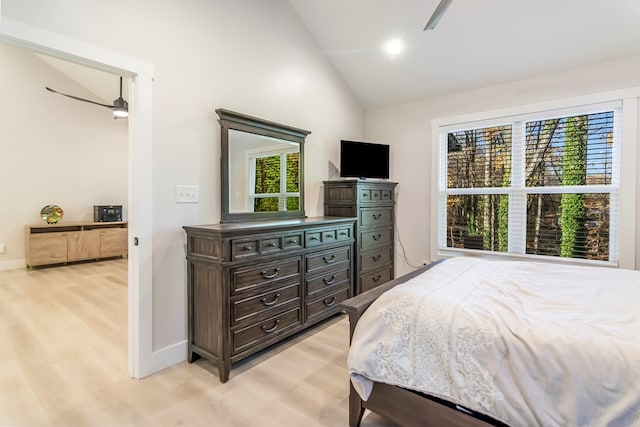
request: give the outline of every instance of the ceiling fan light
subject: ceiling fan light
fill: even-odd
[[[113,107],[113,113],[115,117],[122,118],[128,117],[129,113],[128,112],[128,102],[121,97],[117,98],[119,99],[114,100]]]

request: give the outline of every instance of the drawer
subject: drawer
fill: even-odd
[[[268,263],[240,267],[231,269],[230,273],[231,279],[231,289],[232,293],[237,293],[244,292],[268,286],[285,279],[294,278],[299,278],[301,275],[301,257],[293,257]]]
[[[322,231],[321,236],[323,244],[324,243],[329,244],[336,241],[337,239],[337,230],[333,229],[332,230],[328,230]]]
[[[359,194],[361,202],[393,202],[393,189],[381,189],[365,188],[361,188]]]
[[[381,247],[372,251],[362,252],[360,254],[360,266],[361,272],[366,271],[378,269],[382,267],[386,264],[391,263],[393,254],[392,247],[390,246],[384,246],[386,247]]]
[[[330,244],[339,241],[352,240],[352,227],[338,227],[336,228],[321,230],[316,230],[305,232],[305,243],[307,247],[311,247],[323,244]]]
[[[385,245],[392,245],[392,228],[383,228],[381,229],[376,229],[361,231],[360,236],[359,242],[361,250],[366,250]]]
[[[305,243],[307,247],[321,244],[322,242],[322,232],[320,231],[312,231],[308,232],[305,232]]]
[[[258,247],[259,240],[234,240],[232,243],[232,260],[246,259],[244,258],[255,256],[259,254]]]
[[[338,287],[343,286],[347,283],[347,287],[350,279],[351,271],[350,269],[342,269],[344,270],[325,272],[327,273],[306,280],[307,287],[306,288],[306,295],[310,296],[319,295],[324,292],[328,292]]]
[[[359,192],[360,201],[363,202],[371,202],[372,200],[372,189],[370,188],[361,188]]]
[[[337,235],[336,238],[338,241],[351,240],[352,238],[353,231],[351,227],[346,227],[348,228],[341,228],[336,231]]]
[[[233,300],[231,305],[232,315],[231,317],[233,325],[243,322],[249,321],[254,322],[260,319],[271,317],[279,311],[283,311],[283,307],[293,304],[298,306],[301,296],[301,287],[299,281],[293,281],[284,286],[260,294],[245,298]]]
[[[261,239],[259,242],[259,249],[260,253],[268,254],[268,253],[280,251],[281,249],[281,237],[274,237],[272,238]]]
[[[313,300],[306,303],[307,321],[327,315],[331,312],[335,312],[339,304],[349,298],[349,290],[347,286],[329,294]]]
[[[386,189],[382,189],[381,191],[380,189],[380,201],[383,202],[392,202],[393,200],[393,194],[394,196],[393,190]]]
[[[288,250],[301,249],[303,246],[303,233],[298,233],[300,234],[295,234],[283,236],[282,241],[282,249]]]
[[[305,271],[309,273],[335,267],[335,269],[343,268],[345,264],[350,264],[351,246],[343,246],[336,248],[310,254],[305,256]]]
[[[302,323],[300,306],[244,328],[237,329],[232,331],[232,353],[238,353],[244,350],[250,349],[271,340],[284,333],[303,324]]]
[[[379,226],[383,227],[392,225],[393,219],[393,207],[384,207],[382,208],[365,208],[361,209],[359,219],[361,227],[375,226]]]
[[[360,292],[364,292],[371,289],[391,280],[392,278],[392,267],[391,265],[386,268],[368,273],[360,276]]]

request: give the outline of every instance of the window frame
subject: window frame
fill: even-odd
[[[431,250],[432,258],[472,253],[478,256],[489,258],[524,259],[573,264],[588,264],[635,268],[636,204],[637,178],[635,168],[637,157],[637,146],[638,100],[640,96],[640,87],[565,99],[437,119],[431,121],[432,138],[431,165],[431,218]],[[452,189],[445,191],[447,175],[446,160],[446,133],[457,130],[474,129],[507,124],[517,120],[523,128],[526,121],[577,115],[614,107],[618,104],[621,111],[617,119],[621,120],[619,146],[615,155],[620,156],[619,172],[610,185],[601,186],[591,185],[589,192],[605,189],[608,194],[615,185],[618,207],[616,216],[611,215],[612,231],[609,241],[617,260],[601,261],[540,255],[526,254],[524,249],[519,253],[511,252],[512,232],[511,203],[509,211],[509,253],[455,248],[446,247],[446,237],[443,242],[442,236],[446,233],[446,195],[457,193],[476,194],[507,194],[525,197],[534,193],[552,193],[562,190],[566,193],[567,187],[557,189],[550,187],[527,187],[525,182],[517,183],[518,166],[524,171],[524,165],[516,165],[514,159],[518,154],[512,153],[512,179],[511,187],[496,188]],[[518,231],[524,236],[520,241],[526,241],[526,219]]]
[[[262,198],[278,198],[278,212],[282,212],[287,211],[286,199],[290,197],[296,197],[300,198],[300,192],[287,192],[287,154],[300,153],[295,146],[290,148],[278,148],[254,150],[247,150],[245,163],[247,166],[249,180],[247,182],[248,186],[247,199],[249,212],[253,212],[255,199]],[[280,156],[280,191],[276,193],[255,193],[256,175],[256,160],[259,158],[269,157]]]

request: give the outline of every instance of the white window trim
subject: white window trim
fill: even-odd
[[[640,87],[631,88],[513,107],[431,120],[431,222],[431,258],[445,257],[468,253],[487,258],[512,259],[517,258],[574,264],[613,265],[621,268],[636,269],[636,214],[637,174],[636,168],[638,144],[638,104],[640,97]],[[620,185],[618,194],[619,228],[618,242],[612,235],[611,245],[615,244],[619,251],[618,262],[614,264],[588,260],[542,256],[473,251],[462,249],[447,248],[438,241],[440,223],[446,221],[439,213],[440,182],[447,182],[441,175],[447,173],[439,168],[441,152],[440,135],[445,128],[449,130],[468,122],[481,122],[485,126],[504,123],[504,119],[511,116],[532,115],[547,111],[562,114],[566,108],[572,115],[583,105],[588,112],[594,104],[617,102],[622,102],[622,119],[620,153],[621,158],[620,171]]]
[[[288,147],[284,148],[277,146],[271,148],[248,150],[245,153],[245,163],[247,166],[249,179],[248,182],[248,188],[247,209],[253,213],[255,199],[260,198],[265,198],[278,197],[278,207],[279,211],[286,211],[286,199],[290,197],[300,197],[300,192],[286,192],[286,155],[292,153],[298,153],[299,149],[295,147]],[[269,157],[276,155],[280,155],[280,191],[276,193],[255,193],[256,158]]]

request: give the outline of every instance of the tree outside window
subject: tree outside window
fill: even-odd
[[[616,115],[619,109],[535,120],[511,120],[501,125],[450,131],[442,134],[446,145],[446,184],[441,209],[446,215],[446,236],[441,237],[446,247],[610,261],[610,225],[612,198],[617,198],[617,187],[613,185],[617,166],[614,161]]]

